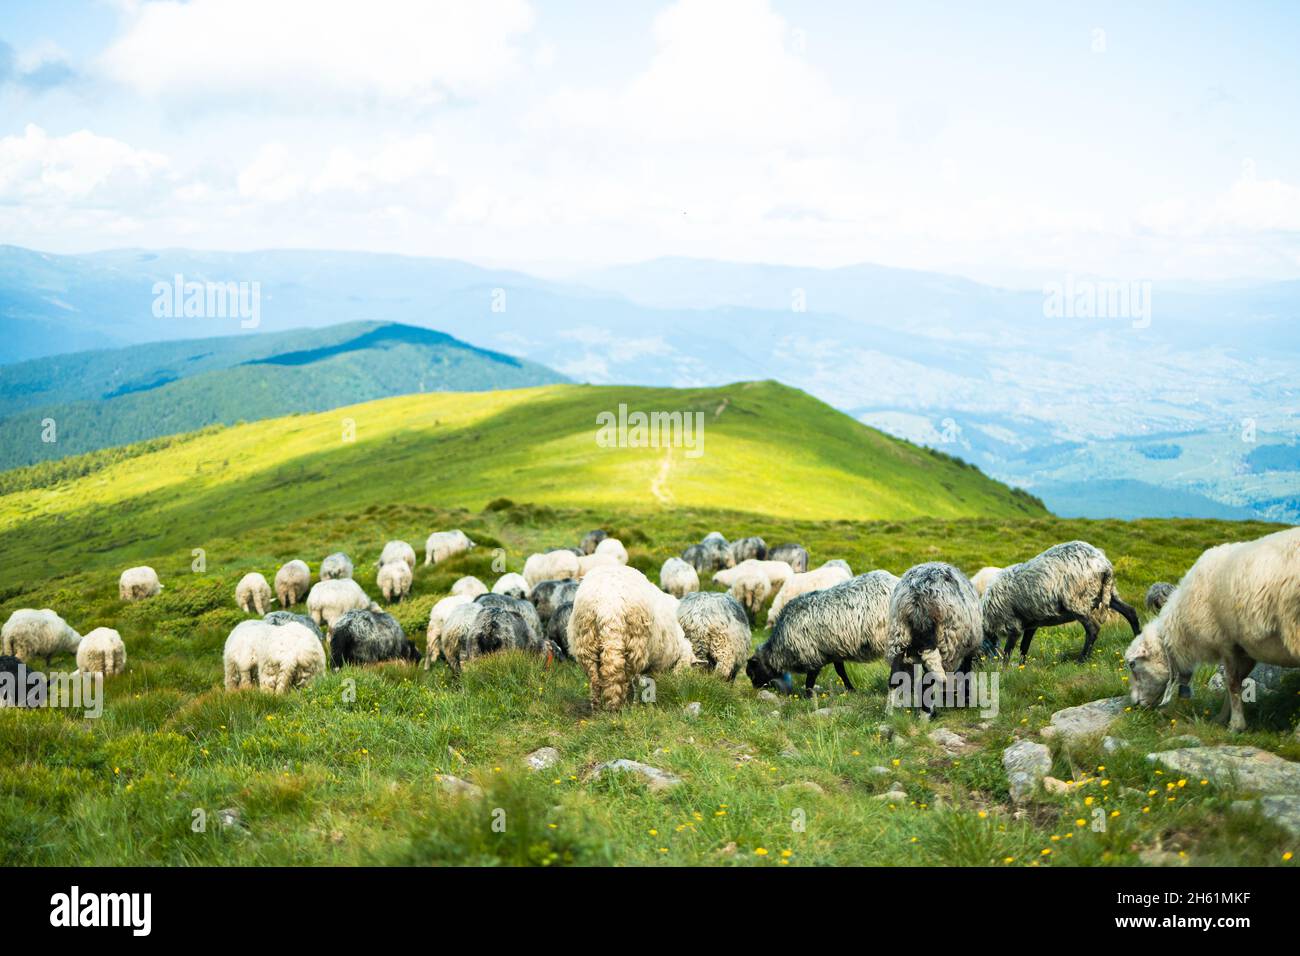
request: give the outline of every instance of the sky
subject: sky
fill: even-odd
[[[559,276],[609,264],[678,256],[832,267],[862,262],[954,273],[998,284],[1026,287],[1069,274],[1144,280],[1300,278],[1300,3],[889,3],[758,0],[588,0],[365,0],[194,0],[187,2],[0,0],[0,241],[59,253],[135,247],[356,249],[453,258]]]

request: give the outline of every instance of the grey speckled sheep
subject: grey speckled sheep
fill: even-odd
[[[320,567],[319,575],[320,581],[343,579],[351,579],[353,575],[353,564],[351,560],[345,553],[337,552],[329,555],[323,560]]]
[[[707,663],[715,672],[729,681],[734,680],[749,655],[751,640],[750,627],[745,611],[736,600],[728,595],[714,592],[692,592],[682,598],[677,609],[677,619],[686,638],[690,642],[696,658]]]
[[[281,608],[288,608],[302,601],[310,590],[312,584],[309,566],[302,560],[294,559],[281,566],[277,571],[274,582],[276,595]]]
[[[981,599],[986,637],[995,651],[999,642],[1005,641],[1003,660],[1009,660],[1016,641],[1020,639],[1020,659],[1024,661],[1033,636],[1038,628],[1077,622],[1083,625],[1086,639],[1078,660],[1087,658],[1109,611],[1113,609],[1126,617],[1135,636],[1141,631],[1136,612],[1115,593],[1113,567],[1103,551],[1083,541],[1073,541],[1052,546],[1028,561],[1005,568],[987,586]]]
[[[693,566],[700,575],[709,574],[734,566],[735,562],[727,542],[719,532],[712,532],[698,544],[688,547],[682,554],[682,558]]]
[[[519,614],[526,622],[534,634],[540,637],[545,632],[538,611],[529,601],[502,594],[488,594],[476,597],[475,602],[485,607],[498,607],[507,609]]]
[[[536,618],[534,609],[526,603],[498,595],[486,595],[477,602],[479,609],[463,630],[450,626],[460,617],[461,611],[454,612],[443,632],[442,653],[452,670],[459,673],[465,663],[479,657],[505,650],[515,649],[541,653],[546,645],[542,635],[520,610],[519,605],[527,607]],[[505,601],[513,601],[514,605],[487,603],[482,599],[498,597]]]
[[[398,621],[385,612],[366,609],[349,611],[338,618],[330,632],[331,665],[337,670],[346,664],[365,664],[391,660],[403,660],[419,663],[421,656],[413,642],[406,637]]]
[[[888,644],[885,653],[891,664],[890,689],[895,687],[895,676],[904,673],[910,665],[921,664],[926,672],[943,681],[950,673],[967,674],[979,652],[983,639],[980,599],[973,586],[960,570],[942,562],[929,562],[911,568],[899,580],[890,597]]]
[[[700,583],[697,571],[692,565],[678,557],[669,557],[662,566],[660,573],[660,586],[666,592],[680,599],[690,593],[699,591]]]
[[[68,625],[56,612],[47,608],[38,610],[28,608],[15,610],[0,630],[0,653],[16,657],[28,663],[37,657],[44,657],[48,669],[53,656],[64,653],[75,654],[81,641],[81,635]]]
[[[562,657],[570,656],[569,648],[568,625],[572,614],[573,604],[571,600],[558,605],[554,610],[546,624],[546,638],[558,648]]]
[[[312,632],[320,640],[324,641],[324,634],[318,625],[310,616],[297,614],[284,610],[275,610],[263,616],[263,622],[276,626],[292,623],[300,624]]]
[[[767,558],[768,547],[762,537],[752,536],[732,541],[728,547],[731,554],[733,566],[743,561],[751,559],[758,560],[763,560]]]
[[[832,559],[825,562],[821,567],[831,567],[838,568],[846,572],[852,577],[852,569],[848,562],[842,559]]]
[[[809,562],[809,556],[807,550],[795,543],[787,543],[768,550],[768,560],[781,560],[789,564],[795,573],[804,573],[808,570]]]
[[[557,608],[564,603],[572,603],[580,582],[575,578],[564,578],[541,581],[531,591],[529,599],[537,611],[541,622],[547,623]]]
[[[1167,602],[1175,589],[1175,585],[1165,582],[1156,582],[1151,585],[1145,595],[1145,603],[1147,610],[1154,614],[1158,614]]]
[[[246,613],[251,613],[255,612],[259,615],[265,615],[272,601],[272,593],[271,588],[263,575],[258,572],[249,572],[242,577],[236,586],[235,597],[237,606]]]
[[[819,673],[828,664],[832,664],[847,690],[855,690],[844,667],[846,661],[864,662],[884,657],[887,653],[890,598],[899,579],[887,571],[876,570],[824,589],[801,594],[790,601],[775,624],[771,637],[759,647],[747,665],[747,673],[755,687],[763,687],[788,672],[806,674],[805,693],[811,695]]]
[[[597,546],[609,536],[606,531],[599,529],[594,529],[586,534],[583,538],[580,545],[580,551],[584,554],[589,555],[595,552]]]

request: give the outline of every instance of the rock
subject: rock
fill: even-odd
[[[676,775],[655,767],[629,759],[620,759],[599,764],[590,774],[589,778],[597,778],[609,773],[632,773],[640,777],[651,791],[661,791],[679,785],[683,780]]]
[[[833,712],[832,708],[824,707],[813,711],[812,715],[816,717],[826,718],[831,716]]]
[[[1243,682],[1243,696],[1273,693],[1279,688],[1283,680],[1291,669],[1263,663],[1258,663]],[[1210,678],[1207,685],[1210,690],[1223,691],[1225,687],[1225,680],[1222,664]],[[1254,687],[1248,690],[1246,682],[1253,682]]]
[[[525,756],[526,765],[532,770],[538,770],[550,768],[558,762],[560,757],[559,751],[555,747],[545,746]]]
[[[788,792],[803,791],[819,795],[824,795],[825,791],[821,786],[812,781],[801,781],[783,785],[779,789],[780,792]]]
[[[1191,778],[1204,778],[1219,786],[1266,795],[1278,794],[1289,795],[1300,792],[1300,764],[1286,760],[1272,753],[1253,746],[1237,745],[1224,745],[1178,749],[1147,754],[1147,760]]]
[[[868,773],[873,776],[880,777],[892,776],[892,769],[878,765],[869,768]]]
[[[700,716],[702,708],[702,704],[697,701],[685,704],[684,711],[687,717],[692,718],[696,718]]]
[[[1232,810],[1239,812],[1257,810],[1265,817],[1273,821],[1289,831],[1292,835],[1300,837],[1300,795],[1291,794],[1267,795],[1254,800],[1239,800],[1232,803]]]
[[[757,698],[766,701],[779,701],[780,697],[772,691],[766,689],[762,689],[757,692]]]
[[[1055,712],[1050,719],[1050,724],[1042,729],[1041,733],[1044,738],[1059,738],[1068,742],[1104,732],[1123,712],[1129,702],[1127,697],[1119,696],[1094,701]]]
[[[435,776],[435,780],[447,795],[458,798],[462,797],[476,799],[481,798],[484,794],[482,788],[452,775],[440,774]]]
[[[962,755],[976,749],[959,735],[945,728],[936,728],[928,734],[930,740],[952,755]]]
[[[880,723],[877,728],[877,733],[883,740],[888,741],[894,737],[895,731],[893,725],[889,723]]]
[[[227,829],[243,827],[242,812],[237,808],[225,808],[217,812],[218,821],[222,827]]]
[[[1042,783],[1045,791],[1054,795],[1064,795],[1069,793],[1071,789],[1071,785],[1067,782],[1051,776],[1043,776]]]
[[[909,801],[906,792],[899,790],[891,790],[881,794],[877,795],[871,798],[879,802],[898,803],[908,803]]]
[[[1003,764],[1008,776],[1010,793],[1014,802],[1020,803],[1029,799],[1033,794],[1039,782],[1051,768],[1051,752],[1045,745],[1027,740],[1021,740],[1005,749],[1002,756]]]
[[[1102,742],[1102,748],[1105,753],[1109,754],[1113,754],[1128,748],[1127,742],[1121,739],[1111,736],[1104,736]]]

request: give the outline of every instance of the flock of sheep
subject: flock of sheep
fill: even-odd
[[[791,687],[791,675],[802,674],[807,694],[828,664],[852,691],[845,663],[884,659],[894,675],[916,668],[941,681],[967,673],[982,656],[1009,660],[1018,642],[1022,662],[1038,628],[1078,622],[1086,635],[1079,659],[1087,659],[1107,615],[1118,612],[1135,634],[1126,654],[1134,703],[1152,707],[1188,690],[1193,668],[1201,662],[1222,663],[1228,692],[1223,715],[1233,730],[1245,729],[1240,684],[1257,661],[1287,667],[1300,666],[1300,529],[1289,529],[1253,541],[1217,546],[1203,553],[1177,587],[1161,582],[1151,586],[1146,605],[1157,616],[1141,629],[1137,613],[1116,594],[1114,568],[1102,551],[1083,541],[1065,542],[1009,568],[984,567],[970,578],[950,564],[928,561],[897,576],[880,569],[855,576],[846,561],[832,560],[810,570],[808,551],[794,543],[770,549],[758,536],[731,541],[715,531],[662,564],[658,586],[629,564],[624,544],[596,529],[576,546],[530,555],[521,572],[501,574],[490,590],[477,577],[463,576],[431,610],[423,655],[398,624],[353,578],[353,562],[341,552],[324,558],[315,584],[307,563],[293,559],[278,569],[273,588],[259,572],[240,579],[234,597],[242,611],[258,615],[234,627],[223,650],[225,688],[259,687],[278,694],[303,686],[330,667],[399,660],[431,666],[441,658],[455,674],[475,658],[511,648],[578,663],[587,675],[593,709],[623,707],[643,675],[702,666],[731,682],[743,668],[755,687]],[[81,672],[121,673],[126,647],[117,631],[100,627],[82,637],[51,609],[21,609],[13,613],[0,631],[0,671],[15,671],[19,661],[74,652]],[[387,602],[400,601],[410,593],[418,556],[405,541],[389,541],[376,564],[376,585]],[[434,532],[426,541],[425,565],[439,563],[476,547],[463,531]],[[151,567],[124,570],[118,586],[122,600],[144,600],[161,592],[162,585]],[[751,628],[766,605],[769,637],[751,654]],[[727,590],[701,590],[702,576]],[[307,615],[288,610],[305,600]]]

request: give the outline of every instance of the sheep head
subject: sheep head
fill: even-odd
[[[1175,675],[1161,635],[1160,623],[1158,619],[1149,623],[1131,643],[1125,653],[1125,660],[1130,672],[1130,696],[1135,705],[1147,707],[1161,706],[1169,700],[1175,685]]]

